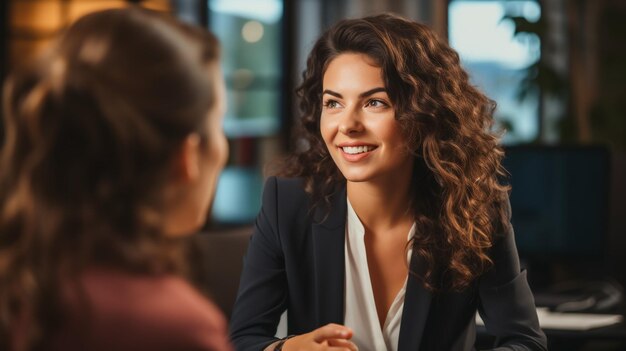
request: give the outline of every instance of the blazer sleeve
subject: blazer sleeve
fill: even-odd
[[[275,177],[270,177],[266,182],[263,194],[261,210],[256,220],[254,231],[245,256],[238,294],[233,310],[230,323],[230,336],[236,350],[262,350],[277,339],[274,337],[281,314],[287,309],[287,283],[283,253],[281,247],[278,229],[277,192],[277,181]]]
[[[547,350],[547,342],[546,337],[539,325],[533,295],[527,281],[526,271],[521,271],[519,259],[515,244],[513,228],[510,224],[510,205],[507,199],[505,204],[508,214],[508,222],[492,248],[491,256],[494,266],[479,280],[479,288],[480,302],[478,310],[488,332],[496,337],[494,350],[502,351],[507,350]]]

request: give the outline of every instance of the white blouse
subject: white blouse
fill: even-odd
[[[371,283],[369,272],[364,239],[365,231],[362,224],[348,200],[347,201],[348,209],[346,225],[345,258],[345,279],[344,324],[352,329],[354,333],[352,340],[358,347],[360,351],[397,351],[399,335],[406,288],[406,280],[394,300],[387,314],[384,325],[381,330]],[[407,240],[411,239],[415,232],[415,223],[408,233]],[[410,263],[411,249],[408,250],[406,262]]]

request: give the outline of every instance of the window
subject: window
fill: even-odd
[[[472,82],[498,104],[495,114],[496,121],[507,130],[502,143],[509,144],[532,142],[538,138],[540,121],[538,92],[530,91],[523,98],[519,98],[528,67],[539,59],[540,47],[539,38],[531,35],[520,35],[514,37],[514,23],[503,18],[507,15],[512,16],[522,16],[532,22],[537,21],[542,13],[539,4],[533,0],[495,1],[465,0],[451,0],[449,7],[449,37],[451,46],[459,52],[463,65],[469,73]]]
[[[230,161],[220,177],[212,213],[213,221],[222,224],[252,223],[260,208],[263,182],[261,170],[267,156],[268,143],[281,131],[282,109],[283,99],[282,84],[285,71],[283,63],[283,19],[284,5],[282,0],[208,0],[208,17],[209,29],[219,37],[222,45],[222,66],[226,82],[228,103],[224,124],[224,130],[230,142]]]
[[[228,107],[225,122],[225,131],[228,137],[273,135],[278,132],[280,125],[280,93],[282,76],[281,37],[282,1],[274,0],[210,0],[209,5],[209,18],[210,28],[221,40],[223,51],[223,66],[228,92]]]

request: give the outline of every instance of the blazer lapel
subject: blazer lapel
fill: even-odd
[[[315,299],[317,315],[317,321],[320,326],[330,323],[343,324],[344,305],[345,245],[345,225],[347,209],[345,185],[331,197],[330,213],[322,209],[316,209],[312,229],[312,236],[314,251]]]
[[[414,351],[419,349],[422,340],[427,318],[429,312],[432,295],[429,291],[425,289],[417,277],[409,272],[402,316],[399,338],[398,351]],[[412,272],[418,272],[419,263],[416,255],[413,255],[410,266]]]

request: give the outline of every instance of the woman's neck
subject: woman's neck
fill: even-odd
[[[347,195],[352,207],[367,230],[374,233],[385,231],[400,225],[412,224],[414,220],[413,213],[410,208],[412,199],[411,178],[412,173],[400,177],[396,177],[383,181],[347,182]]]

